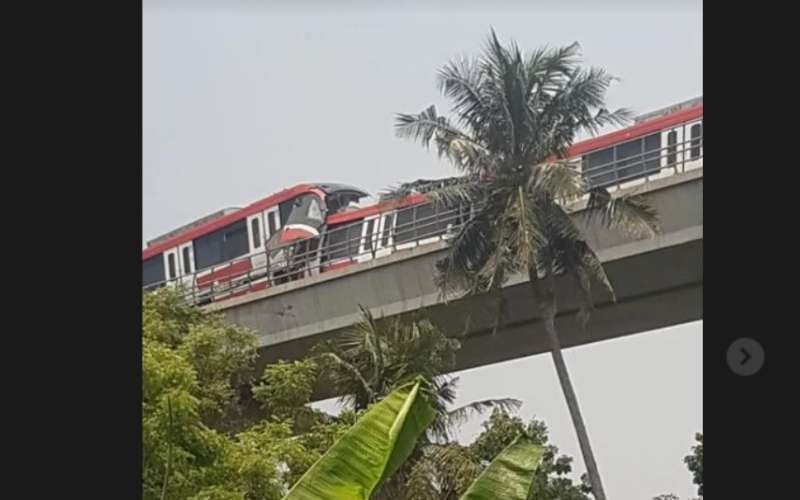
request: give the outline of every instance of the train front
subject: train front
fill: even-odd
[[[289,202],[291,207],[282,223],[281,229],[272,236],[267,243],[270,261],[269,268],[280,282],[285,277],[291,279],[297,278],[307,271],[311,271],[318,258],[317,252],[320,242],[320,236],[324,229],[327,216],[353,208],[361,199],[369,195],[365,192],[350,186],[335,184],[319,184],[304,194],[298,196]]]

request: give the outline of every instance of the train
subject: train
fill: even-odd
[[[454,179],[409,183],[421,187],[402,197],[361,203],[370,196],[367,191],[347,184],[312,182],[297,185],[240,208],[224,209],[189,223],[150,241],[142,252],[144,290],[150,290],[166,286],[179,287],[187,299],[198,305],[219,301],[344,268],[419,246],[449,239],[470,215],[472,208],[464,205],[452,206],[429,203],[424,190]],[[589,186],[622,189],[687,170],[702,168],[703,151],[703,100],[699,97],[638,117],[631,126],[574,144],[567,151],[567,158],[576,160]]]

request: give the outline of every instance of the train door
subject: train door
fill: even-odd
[[[370,260],[376,257],[380,222],[381,222],[380,214],[363,219],[362,228],[356,259],[359,263]]]
[[[362,230],[357,259],[360,262],[382,257],[391,254],[394,241],[393,231],[396,214],[391,212],[370,217],[365,219],[362,226]]]
[[[265,232],[265,236],[264,240],[267,241],[281,228],[281,220],[278,206],[277,206],[266,209],[263,213]]]
[[[394,241],[394,234],[393,236],[396,214],[394,211],[389,213],[381,214],[380,219],[379,235],[377,239],[377,244],[376,257],[380,257],[391,254]]]
[[[179,272],[181,281],[184,287],[188,290],[193,290],[195,275],[195,265],[193,251],[193,244],[191,241],[181,245],[178,249],[178,254],[180,262],[180,268]]]
[[[258,213],[253,215],[248,216],[247,221],[248,243],[248,249],[250,254],[252,273],[256,276],[266,272],[266,256],[264,247],[267,236],[265,233],[265,227],[263,213]]]
[[[265,252],[261,252],[258,262],[254,262],[254,267],[264,268],[266,271],[267,259],[267,244],[273,236],[279,232],[281,228],[281,219],[279,206],[274,206],[263,211],[261,215],[262,223],[264,247]]]
[[[670,175],[676,172],[682,171],[684,160],[684,128],[683,125],[664,130],[661,134],[661,142],[662,148],[661,161],[662,175]],[[664,169],[669,169],[665,173]]]
[[[188,242],[170,250],[164,252],[166,281],[176,287],[181,287],[188,290],[192,289],[194,277],[194,260],[192,242]]]
[[[173,248],[163,253],[165,271],[165,275],[167,283],[174,286],[178,281],[180,269],[178,258],[178,248]]]
[[[702,167],[703,163],[703,124],[702,120],[698,120],[686,124],[684,128],[685,146],[685,163],[684,170],[688,170],[696,168]]]

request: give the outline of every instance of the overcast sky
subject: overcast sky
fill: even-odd
[[[621,79],[607,94],[610,107],[629,107],[639,114],[702,95],[702,2],[692,0],[641,2],[618,0],[611,2],[495,2],[492,10],[469,2],[444,1],[424,8],[410,2],[332,2],[335,7],[309,1],[298,7],[283,2],[144,0],[143,43],[143,241],[226,206],[241,206],[303,181],[334,181],[357,185],[373,193],[402,181],[455,173],[420,146],[395,138],[392,127],[394,112],[418,112],[432,103],[445,112],[448,104],[437,95],[435,71],[451,57],[478,52],[492,26],[503,39],[514,38],[523,49],[580,42],[586,64],[602,66]],[[696,491],[681,458],[689,452],[694,432],[702,430],[702,322],[567,350],[566,355],[609,497],[615,500],[647,500],[660,493],[673,492],[687,500]],[[522,417],[539,416],[550,426],[552,442],[576,459],[577,468],[583,470],[579,449],[549,355],[541,355],[462,372],[460,402],[507,395],[523,400]],[[464,426],[462,440],[469,441],[481,428],[477,421]]]

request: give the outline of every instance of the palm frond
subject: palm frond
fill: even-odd
[[[352,327],[353,335],[349,336],[346,335],[342,337],[342,342],[345,346],[348,338],[356,338],[361,341],[354,347],[360,352],[364,352],[368,353],[372,360],[373,372],[373,385],[378,374],[382,372],[384,367],[383,350],[381,343],[381,330],[370,310],[362,305],[358,305],[361,315],[361,320]]]
[[[370,400],[374,400],[375,394],[370,385],[358,369],[353,364],[349,363],[336,354],[331,352],[324,352],[316,355],[317,358],[323,360],[328,360],[348,373],[356,380],[360,383],[361,387],[365,394],[367,394]]]
[[[457,497],[461,492],[466,490],[469,486],[479,475],[482,469],[481,465],[469,451],[466,447],[453,442],[442,445],[431,444],[429,454],[426,460],[436,472],[436,485],[441,498],[449,499]]]
[[[416,462],[413,466],[404,485],[405,493],[405,498],[420,500],[440,500],[439,493],[435,487],[437,477],[436,470],[430,460],[423,459]]]
[[[536,265],[536,261],[539,250],[544,241],[541,219],[536,212],[535,206],[524,187],[519,185],[514,196],[510,198],[508,208],[500,219],[507,222],[507,226],[504,232],[505,238],[503,244],[515,258],[514,270],[522,270]]]
[[[576,265],[570,274],[579,291],[577,299],[579,304],[578,315],[578,321],[581,328],[585,329],[594,306],[591,289],[591,284],[589,274],[583,265]]]
[[[445,256],[436,263],[437,272],[434,278],[436,284],[445,295],[452,293],[463,288],[470,290],[479,288],[476,283],[479,270],[483,268],[495,249],[492,234],[494,230],[494,221],[490,219],[491,211],[485,208],[479,208],[476,214],[464,224],[454,238]]]
[[[397,114],[395,120],[395,131],[397,136],[401,138],[406,138],[419,141],[427,148],[436,136],[451,136],[456,137],[466,142],[473,142],[475,141],[462,131],[450,123],[446,116],[438,115],[435,106],[431,105],[420,113],[416,114]],[[479,148],[481,144],[475,143]]]
[[[594,217],[599,216],[602,223],[607,227],[620,230],[633,237],[640,238],[651,238],[656,236],[660,231],[658,214],[642,197],[628,193],[618,196],[613,196],[605,188],[595,188],[590,193],[587,209],[587,221],[592,221]]]
[[[586,183],[580,171],[579,162],[563,160],[538,165],[532,168],[527,184],[527,191],[532,192],[544,192],[554,199],[566,204],[581,197],[586,192]]]
[[[473,402],[448,411],[433,423],[430,428],[436,438],[447,439],[454,439],[453,433],[462,425],[468,421],[473,417],[483,415],[488,411],[497,408],[506,413],[516,412],[521,407],[522,403],[520,400],[512,398],[501,398],[497,399],[489,399]],[[442,431],[440,435],[436,435],[436,431]]]
[[[616,297],[615,292],[611,283],[599,258],[593,250],[584,241],[577,245],[578,254],[580,259],[581,266],[587,273],[591,277],[601,284],[611,295],[612,301],[616,301]]]
[[[439,88],[443,95],[453,100],[453,110],[456,114],[461,124],[465,125],[475,132],[484,130],[491,125],[490,103],[486,101],[485,90],[485,75],[480,70],[478,62],[472,59],[462,57],[451,61],[439,70],[438,75]]]

